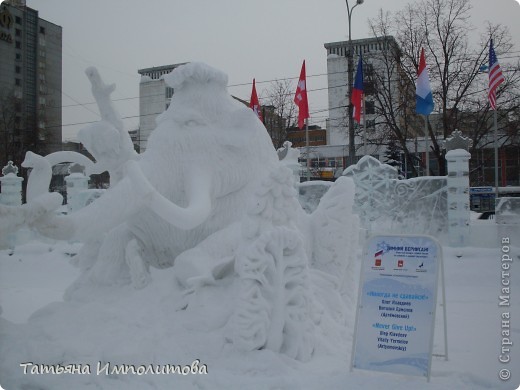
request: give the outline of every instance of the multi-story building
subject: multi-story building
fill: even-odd
[[[355,75],[359,57],[363,57],[363,74],[364,98],[361,124],[354,123],[354,127],[356,151],[355,162],[364,155],[368,154],[383,160],[387,149],[384,138],[388,130],[381,118],[383,109],[377,105],[376,92],[384,86],[385,100],[392,99],[396,106],[405,99],[409,99],[410,94],[414,95],[415,88],[412,80],[408,80],[401,68],[398,60],[399,54],[399,47],[395,39],[391,36],[353,40],[351,42],[352,46],[353,68],[351,72]],[[327,120],[326,145],[312,147],[310,151],[311,167],[325,166],[335,171],[333,176],[338,177],[346,167],[349,160],[349,123],[348,112],[349,100],[348,69],[349,41],[338,41],[324,44],[327,54],[327,63],[329,119]],[[301,148],[302,165],[306,165],[307,152],[305,148]],[[387,65],[391,62],[395,65],[390,70]],[[417,136],[414,129],[414,134],[407,134],[411,138]],[[399,122],[401,118],[395,118]]]
[[[348,97],[349,93],[348,78],[348,63],[349,41],[326,43],[324,46],[327,51],[328,93],[329,105],[329,115],[327,145],[348,145]],[[397,43],[392,36],[352,40],[353,67],[352,71],[354,75],[360,54],[363,56],[364,90],[364,121],[367,133],[376,131],[376,114],[374,94],[375,90],[374,86],[375,80],[374,76],[377,72],[378,77],[385,77],[385,72],[381,71],[384,63],[384,56],[388,55],[389,51],[398,49]],[[390,80],[389,86],[395,99],[399,99],[400,93],[398,79]],[[355,144],[362,144],[362,137],[357,136]]]
[[[0,7],[0,166],[5,165],[9,159],[14,161],[16,165],[20,164],[28,150],[44,155],[61,149],[62,135],[61,93],[62,87],[62,27],[38,17],[38,11],[26,6],[24,0],[5,0]]]
[[[348,82],[348,64],[349,42],[345,41],[326,43],[324,46],[327,51],[327,66],[329,118],[327,122],[326,137],[326,145],[314,145],[309,151],[311,162],[309,167],[324,167],[334,170],[334,177],[340,175],[349,160],[348,133],[349,135],[348,104],[349,89]],[[360,54],[363,55],[364,89],[363,126],[355,124],[357,159],[366,154],[382,157],[386,148],[372,145],[363,148],[363,133],[372,135],[376,134],[376,101],[374,97],[376,80],[374,76],[378,72],[378,78],[382,75],[383,56],[388,55],[390,51],[397,49],[397,44],[393,36],[352,40],[353,67],[352,71],[354,75]],[[392,90],[392,95],[398,100],[400,95],[399,84],[396,79],[390,79],[389,85]],[[301,147],[302,164],[306,166],[307,149]]]
[[[142,153],[146,150],[147,145],[147,141],[151,133],[156,126],[156,117],[168,108],[174,92],[173,88],[167,86],[162,76],[167,74],[177,67],[185,63],[180,64],[168,65],[137,70],[141,76],[139,94],[140,121],[138,135],[139,133],[139,152]]]

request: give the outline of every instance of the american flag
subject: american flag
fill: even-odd
[[[489,59],[489,73],[488,98],[492,109],[496,109],[496,90],[501,83],[505,81],[493,47],[493,40],[490,40]]]

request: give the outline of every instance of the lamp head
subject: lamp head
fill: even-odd
[[[359,6],[359,4],[363,4],[364,0],[357,0],[356,2]]]

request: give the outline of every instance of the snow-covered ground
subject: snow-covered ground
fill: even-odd
[[[56,361],[45,361],[47,356],[63,355],[62,364],[90,364],[91,373],[84,375],[30,374],[30,365],[26,377],[31,376],[32,389],[166,389],[403,389],[516,389],[520,383],[520,264],[519,237],[510,237],[512,262],[507,280],[503,278],[501,258],[503,253],[499,236],[495,248],[443,248],[445,262],[449,359],[433,357],[431,383],[422,378],[355,370],[349,373],[351,345],[345,342],[343,357],[321,355],[306,364],[267,350],[240,353],[223,344],[218,330],[209,329],[215,323],[225,323],[229,310],[228,303],[219,301],[219,294],[224,295],[218,288],[206,289],[196,302],[204,307],[205,316],[200,316],[200,311],[187,312],[183,317],[175,316],[181,309],[181,292],[171,287],[172,274],[166,270],[152,272],[154,283],[142,290],[136,290],[129,286],[90,292],[92,297],[83,296],[84,304],[79,307],[61,299],[65,290],[80,273],[71,263],[81,244],[30,242],[17,248],[12,254],[7,250],[0,251],[0,304],[3,310],[0,320],[0,343],[16,348],[19,340],[9,339],[15,337],[24,338],[32,356],[41,355],[41,360],[34,364],[56,364]],[[187,375],[121,375],[108,377],[96,374],[99,352],[110,350],[110,345],[117,349],[103,357],[103,364],[175,364],[190,365],[196,358],[207,367],[207,374]],[[442,311],[438,310],[434,353],[443,354]],[[503,331],[509,331],[509,339],[513,341],[508,363],[500,363]],[[502,283],[510,282],[510,306],[499,306]],[[23,366],[1,370],[3,374],[23,379]],[[25,363],[24,354],[28,352],[7,348],[13,360]],[[511,377],[507,382],[499,379],[500,369],[510,369]],[[19,382],[0,377],[0,383],[8,390],[19,390],[4,384]],[[508,311],[511,317],[507,327],[502,327],[502,315]],[[71,327],[77,329],[77,339],[69,339]],[[173,298],[168,301],[164,297],[169,295]],[[48,322],[54,312],[53,322]],[[118,331],[123,322],[126,326]]]
[[[14,251],[0,250],[0,384],[7,390],[101,389],[105,390],[190,389],[295,389],[515,389],[520,381],[520,275],[520,231],[498,230],[493,221],[472,220],[470,248],[458,249],[444,248],[446,280],[449,361],[435,356],[429,385],[424,377],[409,377],[356,370],[349,372],[361,261],[359,217],[353,213],[355,190],[353,179],[341,176],[322,197],[307,190],[308,203],[301,208],[294,186],[292,168],[298,167],[297,158],[280,162],[266,131],[253,112],[227,94],[227,75],[204,64],[190,63],[176,69],[164,79],[175,91],[170,108],[162,114],[143,154],[136,156],[108,96],[114,89],[104,84],[95,70],[87,70],[103,120],[83,130],[82,139],[96,159],[97,169],[110,171],[111,188],[93,203],[65,216],[51,213],[61,204],[61,196],[47,192],[51,162],[47,157],[32,155],[27,164],[41,164],[43,181],[32,173],[27,186],[33,199],[23,206],[0,206],[0,242],[21,227],[33,227],[46,236],[64,241],[32,240],[19,243]],[[438,315],[434,354],[444,354],[443,315]],[[498,373],[513,375],[506,381],[501,381]],[[66,243],[81,240],[85,245]]]

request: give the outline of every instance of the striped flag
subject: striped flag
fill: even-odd
[[[433,97],[429,80],[428,71],[425,59],[424,48],[422,48],[420,58],[418,72],[418,77],[416,85],[416,111],[418,114],[429,115],[433,111],[434,105]]]
[[[360,55],[358,63],[355,81],[353,86],[351,102],[352,102],[354,108],[353,111],[353,117],[355,121],[359,124],[361,120],[362,103],[364,90],[363,85],[363,75],[362,56]]]
[[[261,108],[259,102],[258,96],[257,95],[255,83],[255,79],[253,79],[253,83],[251,96],[250,103],[250,107],[255,113],[259,119],[259,120],[263,122],[263,120],[261,112]]]
[[[488,93],[488,97],[490,104],[491,109],[496,109],[496,90],[501,83],[505,81],[505,79],[503,75],[495,53],[493,45],[493,41],[491,38],[490,42],[489,57],[489,69],[488,73],[489,79]]]

